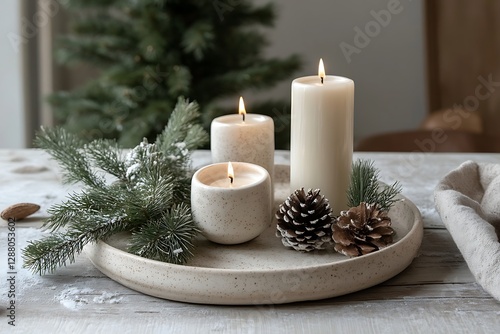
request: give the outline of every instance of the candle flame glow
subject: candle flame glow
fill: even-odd
[[[239,114],[242,115],[243,121],[245,121],[246,111],[243,99],[244,98],[240,97],[239,102]]]
[[[321,81],[322,84],[326,75],[325,72],[324,64],[322,58],[320,58],[318,69],[318,76],[320,77]]]
[[[228,177],[230,180],[231,184],[233,183],[234,179],[234,172],[233,167],[231,163],[232,162],[228,162]]]

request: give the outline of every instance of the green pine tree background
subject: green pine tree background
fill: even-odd
[[[90,64],[100,69],[98,78],[72,91],[60,91],[49,97],[49,101],[59,122],[69,131],[89,140],[97,138],[117,138],[119,143],[126,147],[133,147],[145,137],[152,141],[164,128],[179,96],[198,101],[201,108],[203,126],[208,130],[213,117],[237,111],[237,97],[244,91],[268,89],[280,81],[289,78],[300,66],[300,60],[296,54],[283,59],[264,57],[263,52],[268,43],[261,28],[272,26],[276,16],[276,11],[272,4],[257,6],[250,0],[68,0],[66,5],[72,17],[72,33],[60,38],[55,58],[65,65]],[[276,148],[287,148],[289,140],[289,101],[262,101],[252,104],[250,112],[270,115],[276,119]],[[235,98],[234,107],[229,110],[221,107],[221,101],[227,98]]]

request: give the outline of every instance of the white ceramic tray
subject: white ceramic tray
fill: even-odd
[[[172,300],[195,303],[214,304],[250,305],[254,304],[274,304],[321,299],[338,296],[367,288],[380,283],[398,274],[406,268],[417,254],[423,235],[423,226],[420,213],[412,202],[405,198],[395,204],[389,213],[396,233],[395,242],[385,249],[357,258],[348,258],[332,251],[325,251],[314,253],[301,253],[285,248],[279,238],[275,237],[275,223],[256,239],[241,245],[224,246],[212,243],[201,237],[196,241],[197,245],[195,257],[186,265],[175,265],[139,257],[126,252],[127,235],[122,234],[114,236],[108,241],[86,246],[85,252],[92,262],[100,271],[112,279],[130,288],[149,295]],[[289,194],[289,166],[276,165],[275,181],[275,204],[282,203]]]

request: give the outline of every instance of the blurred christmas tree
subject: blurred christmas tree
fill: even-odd
[[[204,125],[207,129],[212,119],[220,114],[237,111],[237,95],[248,89],[265,89],[290,76],[301,65],[298,57],[293,55],[285,59],[265,59],[262,54],[267,42],[259,28],[272,25],[275,18],[275,11],[272,5],[256,6],[249,0],[68,0],[66,4],[74,20],[72,34],[61,38],[56,58],[64,64],[90,63],[102,71],[97,79],[72,92],[59,91],[49,98],[57,119],[70,131],[88,139],[100,137],[115,138],[124,146],[134,146],[145,137],[153,141],[163,129],[179,96],[184,96],[199,103]],[[285,147],[288,140],[288,101],[268,101],[258,105],[253,103],[250,112],[272,115],[277,123],[277,147]],[[218,105],[224,97],[234,97],[235,103],[231,111],[224,110]]]

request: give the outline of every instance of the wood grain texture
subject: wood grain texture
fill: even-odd
[[[365,333],[497,333],[500,328],[500,304],[483,291],[475,281],[456,246],[434,209],[432,192],[439,179],[452,169],[468,159],[487,162],[500,162],[500,154],[426,154],[415,156],[411,154],[357,153],[354,157],[374,160],[384,182],[400,180],[404,188],[403,193],[415,203],[422,213],[426,229],[419,255],[404,272],[383,284],[352,294],[331,299],[282,305],[246,306],[211,306],[180,303],[146,296],[124,287],[102,275],[83,255],[75,263],[43,277],[31,276],[18,266],[16,330],[7,325],[6,314],[7,296],[5,292],[0,295],[0,333],[246,333],[326,333],[330,332]],[[0,151],[0,209],[6,206],[12,201],[36,201],[43,204],[40,213],[17,229],[20,247],[26,244],[26,239],[34,235],[33,226],[39,226],[47,206],[62,199],[60,194],[75,189],[60,185],[59,169],[41,152],[29,150]],[[30,175],[15,174],[10,171],[24,165],[48,166],[47,172]],[[6,292],[6,242],[0,240],[1,290]],[[194,167],[210,162],[210,153],[199,151],[194,156]],[[288,162],[288,152],[276,152],[276,162]],[[6,238],[6,225],[4,221],[0,225],[0,238]],[[114,299],[102,298],[107,294],[112,295]]]

